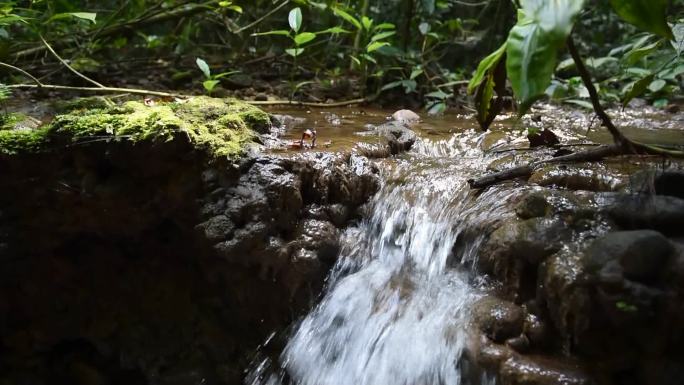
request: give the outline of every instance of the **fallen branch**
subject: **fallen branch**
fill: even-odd
[[[571,154],[529,163],[529,164],[493,173],[477,179],[469,179],[468,182],[471,188],[483,188],[507,180],[523,177],[528,177],[533,173],[535,169],[545,164],[586,161],[594,161],[601,160],[607,157],[611,156],[627,154],[621,146],[613,144],[614,145],[603,145],[592,149]]]
[[[100,88],[104,88],[105,86],[81,73],[75,69],[59,55],[56,52],[48,43],[41,34],[39,37],[42,42],[52,55],[60,61],[65,67],[78,76]]]

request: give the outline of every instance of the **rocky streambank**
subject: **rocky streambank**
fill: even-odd
[[[474,323],[482,332],[482,337],[472,346],[473,358],[479,365],[498,373],[502,384],[679,384],[684,376],[684,355],[681,350],[684,315],[684,246],[681,239],[684,226],[684,171],[675,163],[663,169],[662,164],[632,159],[622,159],[614,162],[552,166],[538,170],[526,181],[510,182],[504,185],[515,191],[505,215],[479,224],[472,230],[488,234],[476,260],[467,262],[491,279],[494,290],[474,307]]]
[[[239,384],[256,348],[273,333],[283,330],[315,302],[328,271],[337,257],[338,233],[359,218],[359,209],[378,188],[377,169],[364,157],[348,153],[319,153],[268,155],[253,149],[271,129],[271,118],[260,110],[235,101],[197,98],[188,101],[147,105],[133,101],[120,106],[73,104],[43,128],[14,128],[0,131],[0,304],[0,384]]]

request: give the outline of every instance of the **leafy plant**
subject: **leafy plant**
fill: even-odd
[[[524,114],[534,102],[545,95],[552,83],[552,78],[557,66],[559,50],[564,47],[569,38],[576,19],[584,6],[584,0],[566,0],[554,1],[532,0],[521,0],[518,12],[518,22],[511,30],[505,43],[496,51],[483,60],[480,64],[468,87],[469,92],[475,93],[478,121],[485,130],[499,111],[493,98],[494,90],[500,98],[504,90],[502,88],[506,78],[510,80],[514,95],[519,103],[519,113]],[[674,35],[666,21],[667,0],[611,0],[610,3],[618,15],[626,21],[666,39],[672,39]],[[651,45],[636,45],[626,57],[628,62],[635,62],[657,48],[662,42]],[[641,83],[634,83],[634,91],[627,94],[626,101],[643,89],[652,85],[655,77],[648,74]],[[587,90],[597,88],[582,79]],[[661,81],[652,86],[655,90],[664,86]],[[501,68],[501,63],[505,63],[505,73]]]
[[[196,58],[196,63],[198,67],[204,75],[206,80],[204,80],[202,84],[207,93],[210,94],[214,91],[215,87],[220,83],[220,79],[240,72],[241,71],[230,71],[217,74],[213,75],[209,66],[206,61],[200,58]]]

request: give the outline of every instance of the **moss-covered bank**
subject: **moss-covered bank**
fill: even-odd
[[[234,100],[228,100],[205,97],[195,97],[187,100],[161,104],[149,105],[140,102],[130,101],[118,106],[101,105],[96,108],[80,107],[78,103],[66,113],[56,116],[52,122],[36,130],[22,130],[10,129],[0,130],[0,154],[10,155],[21,153],[31,153],[52,150],[58,145],[63,144],[65,139],[77,142],[85,142],[93,140],[125,140],[133,144],[143,141],[168,141],[181,137],[185,138],[198,149],[207,153],[210,158],[235,157],[243,152],[246,144],[250,143],[257,133],[267,131],[270,126],[270,116],[256,107]]]

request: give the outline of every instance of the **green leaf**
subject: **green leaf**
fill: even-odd
[[[519,114],[524,114],[535,101],[543,96],[550,83],[556,65],[558,49],[563,46],[577,15],[582,10],[584,0],[521,0],[522,8],[519,14],[519,23],[510,30],[506,46],[507,58],[506,67],[514,93],[520,103]]]
[[[429,114],[427,115],[438,115],[443,113],[446,109],[446,104],[443,102],[439,102],[432,104],[428,109],[427,113]]]
[[[431,92],[424,96],[430,98],[443,99],[441,100],[451,97],[451,95],[444,92],[445,91],[438,90],[437,91]]]
[[[584,100],[576,99],[570,99],[563,101],[566,103],[576,105],[584,108],[589,110],[593,110],[593,106],[591,103]]]
[[[634,25],[643,30],[653,33],[671,40],[674,38],[671,30],[666,20],[668,4],[668,0],[610,0],[610,4],[618,15],[624,20]]]
[[[659,79],[655,80],[649,84],[648,88],[651,92],[655,93],[661,91],[666,85],[667,84],[665,80]]]
[[[286,49],[285,52],[289,55],[293,57],[295,57],[299,56],[304,52],[304,48],[297,48],[295,49]]]
[[[96,22],[96,18],[97,14],[88,12],[70,12],[66,13],[62,13],[56,14],[47,20],[47,23],[57,20],[69,18],[76,18],[91,21],[94,25]]]
[[[337,27],[332,27],[315,33],[320,34],[330,33],[333,34],[350,33],[351,32],[342,28],[343,27],[335,26]]]
[[[684,23],[678,23],[671,27],[673,32],[674,38],[671,42],[672,46],[676,51],[679,56],[684,50]]]
[[[424,72],[423,69],[419,66],[415,68],[412,71],[410,75],[410,79],[414,79],[421,75]]]
[[[302,21],[302,13],[300,8],[296,7],[289,12],[288,19],[289,24],[292,30],[296,33],[298,32],[301,27]]]
[[[210,93],[211,93],[216,86],[217,85],[218,85],[220,81],[218,80],[207,80],[202,83],[204,88]]]
[[[196,58],[196,63],[200,70],[202,71],[206,78],[210,78],[211,76],[211,72],[210,68],[207,63],[203,59],[199,58]]]
[[[384,30],[395,29],[395,25],[391,23],[382,23],[380,24],[375,26],[374,29],[375,30]]]
[[[300,34],[297,34],[294,38],[295,44],[299,46],[309,42],[315,39],[316,38],[316,34],[309,32],[304,32]]]
[[[584,4],[584,0],[521,0],[522,9],[526,18],[535,21],[544,32],[552,34],[554,39],[565,40],[565,39],[571,31],[576,16],[581,11]]]
[[[486,74],[486,72],[494,68],[498,63],[506,51],[506,42],[501,47],[480,62],[474,76],[470,81],[468,85],[467,92],[471,94],[477,89],[482,82]]]
[[[669,103],[668,99],[662,98],[660,99],[658,99],[653,102],[653,106],[657,108],[665,108],[668,104]]]
[[[624,98],[622,103],[623,107],[626,107],[630,101],[639,96],[642,95],[654,79],[654,74],[649,74],[649,75],[639,80],[634,83],[629,91]]]
[[[290,34],[290,32],[285,30],[272,30],[274,31],[270,31],[258,33],[254,33],[250,36],[259,36],[272,35],[276,35],[289,36]]]
[[[381,32],[376,34],[371,37],[371,40],[372,42],[380,40],[387,38],[396,34],[396,31],[388,31],[384,32]]]
[[[390,44],[387,42],[383,42],[375,41],[368,44],[368,46],[366,48],[366,52],[369,53],[370,53],[377,50],[378,49],[385,46],[387,46]]]
[[[524,114],[534,102],[542,96],[549,85],[556,65],[558,42],[550,35],[544,33],[537,23],[530,23],[525,25],[516,25],[510,32],[507,42],[507,70],[515,96],[520,102],[519,114]]]
[[[657,41],[644,47],[633,49],[627,53],[625,55],[623,60],[629,65],[633,65],[645,57],[656,51],[659,47],[661,42]]]
[[[363,16],[361,20],[361,21],[363,28],[367,30],[369,32],[374,21],[366,16]]]
[[[426,35],[430,30],[430,24],[426,22],[423,22],[419,24],[419,31],[422,35]]]
[[[334,14],[340,17],[351,24],[355,27],[360,30],[362,29],[362,26],[360,22],[355,18],[351,15],[345,11],[339,8],[334,8],[333,11]]]

